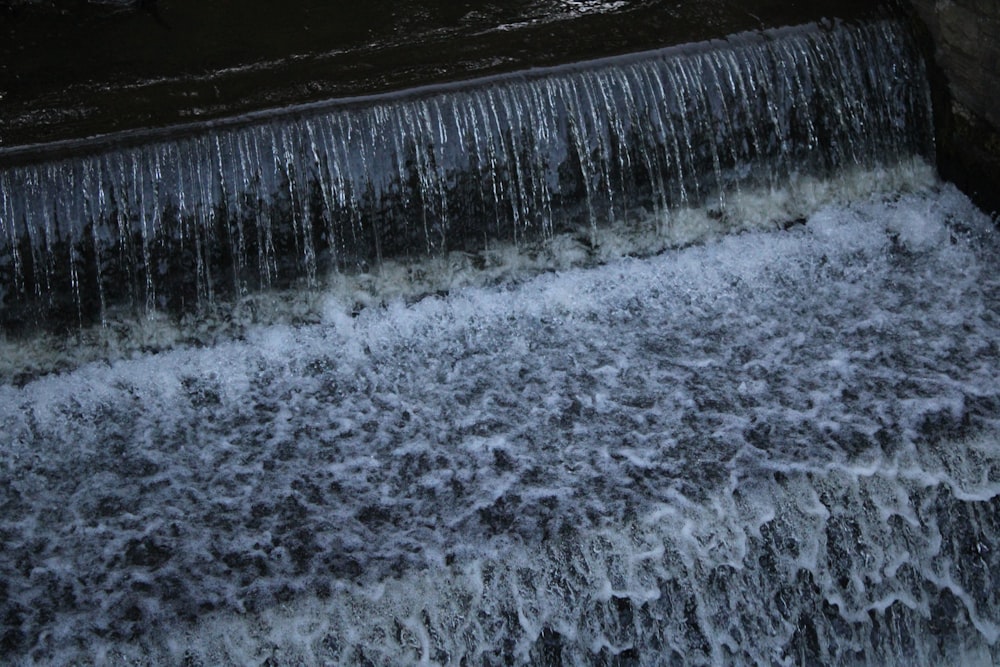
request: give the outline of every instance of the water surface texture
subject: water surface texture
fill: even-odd
[[[795,15],[797,3],[699,3],[701,24],[675,2],[368,3],[351,10],[309,1],[276,13],[271,32],[261,31],[262,1],[222,3],[186,15],[187,3],[29,2],[4,3],[0,103],[13,142],[68,140],[0,151],[0,663],[28,665],[991,665],[1000,657],[1000,231],[969,200],[934,175],[930,104],[923,62],[903,20],[849,9],[828,21],[817,6],[794,27],[759,29],[766,17]],[[189,51],[154,37],[217,31],[221,21],[234,29],[212,51]],[[79,44],[74,20],[100,43],[76,63],[60,61]],[[240,85],[279,81],[236,105]],[[672,16],[685,40],[654,40]],[[324,27],[314,43],[288,25]],[[66,45],[49,54],[46,40],[62,33]],[[122,108],[120,127],[103,114]]]
[[[999,238],[993,225],[951,187],[932,186],[821,209],[790,231],[747,232],[653,257],[540,276],[510,287],[483,287],[351,314],[332,292],[321,323],[253,328],[243,341],[86,365],[73,372],[0,389],[0,426],[6,441],[0,460],[0,613],[4,653],[25,665],[136,660],[141,664],[502,664],[990,664],[999,658],[1000,476]]]

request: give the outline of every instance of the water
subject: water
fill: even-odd
[[[183,136],[0,170],[0,278],[3,326],[10,332],[44,328],[78,328],[121,311],[186,313],[212,307],[219,298],[296,285],[316,286],[330,273],[367,272],[389,259],[435,256],[500,243],[523,245],[570,231],[594,237],[600,225],[674,209],[708,206],[724,217],[728,200],[746,189],[773,186],[802,175],[824,177],[846,168],[874,168],[932,152],[928,96],[921,60],[901,24],[891,20],[856,25],[834,24],[743,35],[730,40],[385,97],[300,108],[276,117],[250,117]]]
[[[998,236],[993,224],[955,190],[923,179],[898,192],[820,208],[789,230],[748,232],[661,254],[537,276],[516,284],[467,288],[408,304],[398,300],[351,317],[352,304],[331,290],[317,324],[249,327],[244,340],[83,365],[74,371],[0,388],[0,425],[7,441],[0,460],[1,615],[3,650],[22,664],[358,664],[492,664],[509,661],[539,664],[992,664],[1000,636],[999,563],[1000,415]]]
[[[929,111],[922,69],[898,23],[879,22],[792,29],[569,68],[225,123],[207,132],[0,171],[6,328],[12,331],[69,306],[72,335],[8,337],[0,350],[0,654],[14,665],[260,665],[403,664],[832,665],[995,664],[1000,661],[1000,272],[1000,231],[930,167]]]

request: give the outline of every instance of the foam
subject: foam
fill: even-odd
[[[991,222],[950,185],[933,185],[815,206],[803,225],[705,238],[697,245],[525,274],[505,283],[476,282],[419,300],[391,297],[357,311],[354,292],[334,287],[310,298],[314,314],[304,320],[246,324],[237,338],[78,363],[75,368],[0,386],[0,537],[0,614],[8,654],[19,664],[426,664],[624,661],[688,664],[929,664],[996,659],[1000,604],[992,578],[1000,568],[1000,412],[998,236]]]

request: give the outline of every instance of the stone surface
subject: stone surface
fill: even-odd
[[[931,43],[935,67],[932,72],[938,88],[935,98],[939,167],[943,177],[954,181],[965,190],[987,211],[1000,211],[1000,40],[1000,3],[995,0],[911,0]]]
[[[370,0],[360,3],[333,3],[326,0],[294,0],[280,4],[269,0],[135,0],[132,12],[103,0],[0,0],[0,163],[11,147],[196,122],[308,102],[383,92],[712,39],[741,31],[805,23],[832,17],[853,18],[875,12],[889,0],[820,0],[810,3],[790,3],[778,0],[703,0],[681,3],[670,0],[637,0],[626,2],[539,0]]]

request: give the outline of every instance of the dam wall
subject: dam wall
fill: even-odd
[[[933,44],[938,93],[936,103],[938,158],[941,177],[958,183],[985,211],[1000,211],[1000,40],[1000,4],[992,0],[912,0],[914,9]]]

